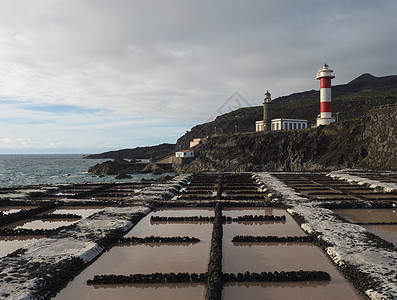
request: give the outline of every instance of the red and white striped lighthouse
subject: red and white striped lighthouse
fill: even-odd
[[[317,119],[317,126],[324,125],[328,125],[331,123],[335,122],[335,118],[332,117],[331,102],[331,79],[336,77],[332,74],[333,70],[329,68],[328,64],[324,64],[321,69],[318,70],[316,79],[320,81],[320,115]]]

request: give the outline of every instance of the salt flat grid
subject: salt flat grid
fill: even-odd
[[[354,231],[359,241],[355,244],[364,249],[360,255],[372,262],[371,276],[379,281],[378,288],[357,288],[371,298],[394,297],[393,280],[382,275],[395,269],[392,246],[385,243],[388,239],[375,229],[371,230],[386,240],[373,236],[368,236],[364,228],[373,228],[379,225],[394,229],[393,220],[380,218],[379,222],[388,221],[388,224],[378,225],[370,223],[363,225],[350,224],[341,218],[334,218],[331,211],[326,208],[339,209],[349,207],[363,209],[370,204],[374,210],[381,207],[391,210],[397,198],[395,191],[391,189],[396,182],[395,174],[388,172],[366,172],[354,170],[342,170],[332,177],[324,173],[311,173],[307,172],[295,173],[278,172],[270,173],[244,173],[239,179],[231,173],[219,174],[208,174],[180,177],[169,184],[149,184],[145,186],[137,186],[97,185],[84,187],[84,185],[73,187],[59,186],[56,195],[50,187],[47,194],[37,198],[37,202],[59,199],[75,205],[79,202],[92,205],[100,203],[111,205],[113,199],[131,206],[131,201],[138,201],[142,204],[149,201],[157,207],[167,203],[175,207],[190,205],[190,213],[198,206],[213,206],[216,202],[233,206],[223,210],[225,215],[244,209],[234,207],[238,202],[240,206],[262,205],[264,214],[272,206],[289,206],[288,212],[305,220],[299,223],[305,234],[322,233],[321,239],[331,245],[322,245],[323,249],[339,268],[342,262],[355,266],[362,272],[367,272],[369,268],[368,264],[358,265],[359,257],[350,255],[336,241],[333,236],[343,237],[339,231]],[[224,299],[233,299],[231,295],[240,295],[239,288],[247,289],[247,284],[225,282],[223,290]],[[277,294],[277,285],[249,283],[249,291],[260,291],[264,296],[266,292]],[[34,188],[29,190],[22,189],[23,192],[8,190],[4,194],[13,194],[17,196],[10,201],[25,201],[19,196],[44,190]],[[78,222],[80,229],[92,231],[89,226],[103,226],[99,220],[83,221]],[[36,246],[49,247],[47,240],[33,242],[31,254],[43,255],[34,250]],[[12,282],[0,285],[0,292],[9,290],[16,285]],[[161,232],[165,232],[167,226],[184,227],[188,228],[189,224],[175,224],[165,223]],[[367,250],[379,252],[377,262],[367,255]],[[333,228],[328,234],[324,234],[325,227],[320,226],[318,220],[323,220],[323,225],[327,224]],[[274,250],[278,246],[262,245],[251,245],[250,249],[269,247]],[[16,289],[22,296],[24,287],[34,282],[28,281]],[[109,208],[102,214],[117,214],[118,208]],[[179,213],[177,209],[164,210],[163,215],[168,211],[175,215]],[[197,289],[194,284],[190,286],[181,286],[184,290]],[[226,222],[223,227],[233,228],[234,223]],[[376,246],[373,250],[365,240],[369,238],[371,244]],[[248,228],[253,226],[239,224],[240,228]],[[257,226],[265,228],[265,224],[257,222]],[[271,234],[271,231],[262,230],[264,235]],[[82,194],[81,199],[74,199],[77,194]],[[274,207],[273,212],[278,215],[279,209]],[[201,284],[198,294],[204,293]],[[223,177],[223,183],[219,184],[219,176]],[[288,286],[287,290],[293,291],[293,287]],[[100,255],[101,249],[93,257]],[[254,211],[261,208],[248,208]],[[116,221],[113,226],[120,226]],[[252,295],[243,297],[256,298]],[[274,223],[267,228],[278,225]],[[134,234],[132,229],[128,235]],[[245,246],[239,246],[241,251]],[[319,284],[323,289],[325,284]],[[140,287],[137,292],[145,288]],[[280,233],[275,235],[284,236]],[[243,182],[242,186],[238,181]]]

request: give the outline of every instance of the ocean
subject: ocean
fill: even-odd
[[[155,179],[163,175],[143,174],[132,174],[132,179],[125,179],[117,180],[112,176],[107,176],[101,177],[87,172],[89,167],[110,159],[83,159],[83,155],[79,154],[44,154],[40,155],[36,154],[18,155],[0,154],[0,187],[9,187],[27,185],[54,184],[63,183],[92,183],[115,182],[139,181],[143,178],[148,179]]]

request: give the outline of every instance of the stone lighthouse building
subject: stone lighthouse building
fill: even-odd
[[[256,131],[262,131],[269,132],[273,130],[288,130],[307,129],[307,120],[299,119],[287,119],[281,118],[275,119],[271,119],[271,104],[272,106],[271,94],[267,91],[265,95],[264,101],[263,106],[264,104],[263,111],[263,121],[256,121]]]
[[[263,119],[263,131],[270,131],[271,129],[271,94],[267,91],[265,95],[264,101],[263,106],[264,104]]]
[[[271,94],[267,91],[265,95],[264,101],[263,106],[264,104],[263,113],[263,121],[257,121],[256,124],[256,131],[271,131]]]

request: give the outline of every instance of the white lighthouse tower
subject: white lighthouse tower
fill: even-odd
[[[324,64],[321,69],[318,70],[316,78],[318,80],[320,80],[320,116],[317,120],[317,126],[324,125],[328,125],[336,121],[332,116],[331,103],[331,79],[336,77],[332,74],[333,70],[329,68],[328,64]]]

